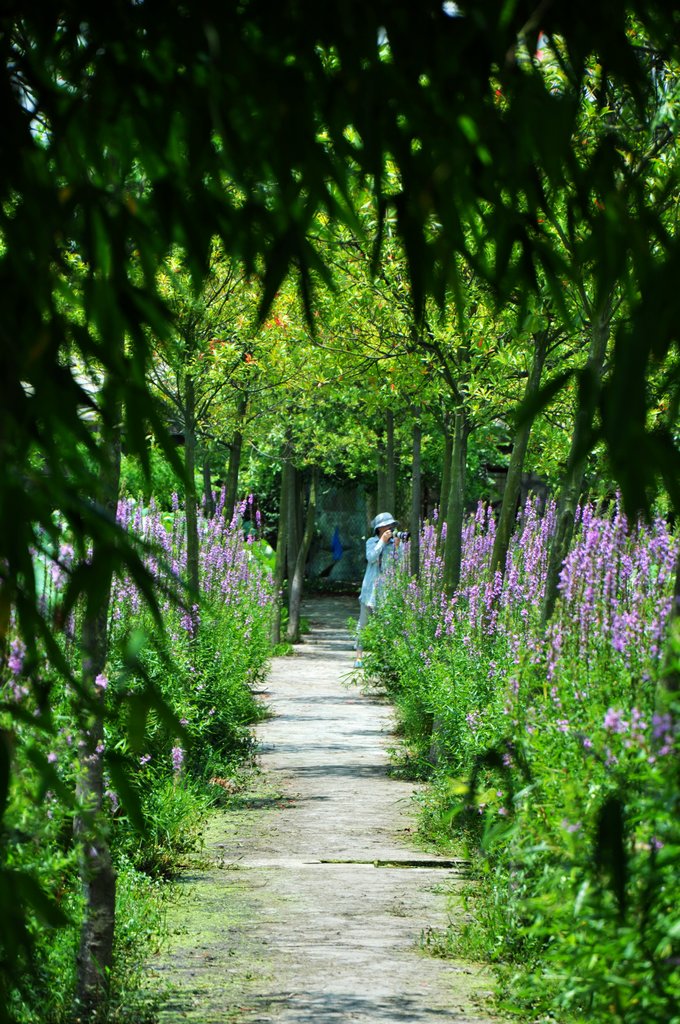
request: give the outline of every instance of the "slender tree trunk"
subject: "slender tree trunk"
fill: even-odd
[[[188,589],[188,597],[194,634],[195,636],[198,628],[198,617],[193,608],[198,605],[199,595],[199,544],[196,485],[195,480],[196,454],[195,389],[192,375],[187,373],[185,380],[185,511],[187,535],[187,566],[186,581]]]
[[[290,485],[290,478],[291,464],[286,451],[282,463],[281,474],[279,520],[278,526],[274,575],[274,587],[276,595],[273,612],[271,640],[274,645],[281,643],[281,593],[286,571]]]
[[[453,437],[447,417],[445,425],[444,444],[443,464],[438,519],[438,536],[441,538],[442,527],[446,520],[448,513],[448,505],[451,475],[451,467],[453,452]]]
[[[289,586],[289,615],[286,639],[291,643],[297,643],[300,638],[300,612],[306,563],[314,534],[316,518],[318,475],[316,466],[312,471],[304,532],[298,549],[293,573]]]
[[[603,370],[610,330],[612,299],[610,295],[599,311],[593,314],[589,355],[583,372],[570,449],[565,474],[557,501],[556,528],[550,551],[543,611],[543,620],[546,624],[552,616],[557,601],[559,579],[563,563],[568,554],[573,534],[575,512],[583,484],[587,458],[592,446],[593,421],[599,395],[599,386]]]
[[[444,544],[444,573],[443,584],[446,595],[452,596],[459,584],[462,558],[462,536],[465,502],[465,487],[467,452],[467,445],[470,429],[465,408],[459,405],[454,415],[453,432],[450,446],[451,450],[449,484],[446,502],[446,536]],[[441,720],[432,713],[426,721],[430,731],[430,746],[428,760],[434,767],[438,763],[440,754]],[[440,525],[443,520],[440,515]]]
[[[377,513],[376,511],[374,497],[375,499],[375,492],[367,489],[366,494],[365,524],[368,531],[370,534],[370,524]]]
[[[389,409],[386,413],[386,490],[385,494],[386,510],[390,512],[393,516],[396,511],[395,507],[396,499],[396,467],[394,433],[394,413]]]
[[[213,495],[210,460],[206,453],[203,458],[203,462],[202,466],[203,470],[204,506],[204,513],[207,518],[213,518],[215,511],[215,504]]]
[[[295,487],[296,498],[295,502],[296,516],[296,532],[297,550],[303,542],[306,523],[306,510],[307,506],[306,497],[305,474],[300,470],[296,470]],[[289,578],[292,579],[295,569],[294,564]]]
[[[447,528],[444,552],[444,589],[449,596],[453,594],[459,583],[462,557],[462,536],[465,500],[465,485],[467,446],[470,429],[464,407],[460,406],[456,410],[454,418],[453,441],[447,520]]]
[[[287,518],[288,532],[286,547],[286,577],[289,583],[293,578],[298,551],[300,544],[300,537],[298,529],[298,514],[300,479],[300,471],[291,463],[288,476],[288,485],[289,489],[288,500],[288,514]]]
[[[243,441],[242,427],[247,408],[247,400],[243,397],[238,405],[236,424],[231,442],[225,486],[225,509],[228,517],[232,518],[238,495],[238,483]]]
[[[504,576],[508,550],[514,528],[526,453],[533,421],[527,417],[517,428],[515,433],[503,498],[494,540],[491,563],[491,573],[498,571]],[[535,345],[533,362],[524,393],[524,403],[530,402],[538,393],[548,348],[549,330],[545,329],[534,336]]]
[[[105,785],[104,776],[103,728],[105,688],[95,682],[105,669],[108,655],[108,615],[111,595],[112,571],[100,566],[96,594],[88,595],[82,630],[83,658],[82,666],[83,684],[98,709],[91,724],[84,731],[79,744],[81,771],[77,787],[79,803],[85,810],[74,822],[74,832],[80,847],[80,869],[84,901],[84,910],[77,963],[75,1016],[81,1021],[93,1021],[106,998],[112,962],[115,921],[116,877],[109,846],[109,831],[103,806]],[[105,448],[106,469],[102,475],[99,499],[113,520],[116,515],[120,478],[121,448],[120,427],[116,427]],[[101,541],[94,541],[93,560],[97,564]]]
[[[376,496],[377,514],[387,510],[387,495],[388,489],[387,476],[386,447],[384,438],[380,435],[377,440],[376,453],[376,481],[377,487]]]
[[[411,483],[410,548],[410,571],[412,575],[418,575],[420,567],[420,521],[422,490],[421,455],[422,429],[420,417],[420,408],[415,408],[414,413],[414,418],[412,434],[412,478]]]

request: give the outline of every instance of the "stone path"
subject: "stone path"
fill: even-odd
[[[269,793],[247,808],[219,815],[210,830],[208,863],[182,882],[187,894],[172,914],[172,943],[156,970],[173,988],[160,1019],[167,1024],[188,1020],[208,1024],[242,1021],[246,1024],[335,1024],[471,1022],[489,1024],[491,1017],[484,1009],[490,981],[478,967],[430,957],[418,945],[423,931],[447,926],[446,889],[460,876],[462,864],[420,852],[409,839],[414,826],[413,785],[389,778],[386,748],[390,742],[391,712],[385,704],[348,685],[353,660],[346,618],[356,614],[356,601],[334,598],[313,600],[305,609],[312,632],[292,656],[274,659],[265,697],[274,716],[257,727],[260,760]]]

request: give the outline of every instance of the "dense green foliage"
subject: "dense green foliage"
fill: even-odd
[[[216,520],[202,522],[203,594],[200,631],[194,636],[192,617],[169,599],[163,609],[164,630],[160,632],[131,579],[122,577],[116,582],[112,610],[110,659],[97,684],[108,707],[101,750],[106,764],[106,800],[110,814],[108,836],[118,876],[116,940],[107,1012],[116,1021],[139,1021],[149,993],[144,992],[142,962],[162,939],[162,907],[168,893],[151,880],[173,875],[183,857],[200,845],[201,827],[210,805],[221,798],[224,785],[251,751],[250,724],[264,713],[250,690],[267,666],[271,593],[265,572],[237,528],[230,529],[221,510]],[[6,813],[5,861],[20,893],[33,894],[22,885],[40,886],[43,894],[28,917],[29,940],[17,990],[5,994],[9,1011],[17,1020],[54,1024],[71,1019],[82,904],[79,877],[79,852],[73,821],[82,808],[75,796],[83,770],[75,695],[55,668],[44,662],[43,679],[50,692],[50,708],[41,710],[26,684],[24,665],[26,649],[18,633],[11,632],[11,674],[2,696],[20,722],[16,727],[17,778]],[[179,571],[184,557],[184,518],[180,512],[161,513],[129,501],[120,505],[119,520],[147,543],[148,567],[159,580]],[[57,563],[41,562],[37,569],[45,605],[55,607],[66,580],[74,550],[64,541]],[[78,673],[80,617],[73,613],[62,636],[63,655]],[[116,712],[122,702],[134,711],[134,724]],[[143,698],[151,689],[158,697],[154,708],[144,707]],[[134,666],[128,657],[131,643],[136,649]]]
[[[504,577],[488,571],[495,521],[482,506],[467,524],[461,585],[450,602],[441,595],[441,568],[432,527],[426,528],[424,570],[419,582],[400,571],[388,581],[379,611],[366,630],[372,646],[366,672],[395,699],[411,771],[434,776],[436,787],[426,803],[425,829],[441,839],[446,834],[466,837],[481,886],[472,904],[476,923],[448,937],[456,950],[488,957],[499,967],[503,1003],[540,1019],[668,1023],[678,1020],[680,933],[677,914],[680,841],[677,773],[680,732],[673,714],[656,706],[656,687],[662,668],[663,640],[670,615],[678,540],[662,518],[647,526],[629,526],[620,508],[608,512],[583,505],[573,548],[561,574],[561,603],[546,633],[539,614],[555,508],[540,517],[529,503],[518,523]]]

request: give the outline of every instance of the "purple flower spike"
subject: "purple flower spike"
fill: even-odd
[[[615,733],[622,733],[627,731],[628,725],[623,719],[622,712],[610,707],[605,714],[603,724],[604,728],[609,731]]]

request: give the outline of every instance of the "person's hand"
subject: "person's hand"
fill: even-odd
[[[382,532],[380,537],[381,541],[385,544],[389,543],[389,542],[392,537],[392,530],[389,528]]]

